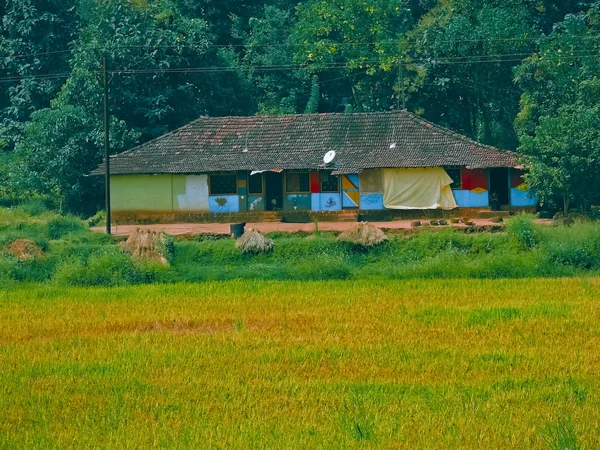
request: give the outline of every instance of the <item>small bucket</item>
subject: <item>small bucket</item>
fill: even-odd
[[[243,235],[245,231],[246,222],[242,223],[236,224],[230,224],[230,230],[231,236],[235,239],[237,239]]]

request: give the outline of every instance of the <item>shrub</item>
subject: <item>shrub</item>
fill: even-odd
[[[48,221],[46,225],[46,230],[48,235],[50,239],[55,240],[59,239],[69,234],[84,231],[85,229],[84,223],[81,220],[74,217],[64,217],[60,216],[55,218]]]
[[[26,202],[18,208],[27,214],[27,215],[32,216],[38,216],[48,211],[49,209],[47,205],[47,202],[41,199],[36,199]]]
[[[106,222],[106,212],[104,211],[98,211],[95,215],[87,219],[87,224],[89,227],[93,227],[98,226]]]
[[[266,238],[257,230],[249,229],[236,241],[236,247],[243,252],[241,253],[257,254],[270,252],[274,248],[274,243],[272,239]]]
[[[538,226],[535,223],[535,216],[525,214],[521,214],[508,221],[507,229],[509,237],[515,246],[524,250],[530,250],[537,246],[540,238]]]
[[[341,234],[338,238],[339,241],[347,242],[365,247],[373,247],[387,240],[387,237],[383,231],[379,228],[366,222],[362,222]]]
[[[57,270],[54,279],[57,283],[77,286],[114,286],[143,283],[154,281],[158,268],[150,265],[137,265],[126,255],[114,248],[109,248],[101,252],[92,254],[86,261],[71,259],[64,262]]]

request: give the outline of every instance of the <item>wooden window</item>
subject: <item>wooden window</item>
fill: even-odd
[[[339,192],[339,177],[326,172],[320,172],[321,180],[321,192]]]
[[[447,168],[445,169],[447,173],[453,181],[451,185],[451,189],[455,190],[459,190],[462,189],[461,169],[459,168]]]
[[[263,175],[259,173],[260,174],[249,175],[248,184],[248,194],[263,194]]]
[[[308,172],[297,172],[295,173],[286,173],[286,193],[310,193],[310,177]]]
[[[216,175],[209,175],[210,195],[233,195],[237,194],[237,183],[236,174],[220,174]]]

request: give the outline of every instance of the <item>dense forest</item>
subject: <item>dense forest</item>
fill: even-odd
[[[107,59],[110,91],[111,147],[115,153],[174,129],[202,115],[273,115],[295,113],[379,111],[406,108],[432,121],[489,144],[521,152],[530,171],[528,181],[544,203],[561,207],[589,208],[600,191],[600,102],[599,57],[600,3],[571,0],[12,0],[0,2],[0,196],[6,203],[36,196],[54,200],[61,208],[75,212],[93,212],[102,200],[102,179],[86,176],[103,158],[103,57]]]

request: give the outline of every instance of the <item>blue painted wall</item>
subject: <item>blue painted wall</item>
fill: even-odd
[[[470,208],[489,207],[489,194],[487,191],[480,194],[476,193],[466,190],[453,190],[454,197],[459,207],[466,208]]]
[[[533,207],[537,206],[537,198],[529,191],[524,192],[513,187],[510,191],[510,202],[511,206],[520,207]]]
[[[209,211],[212,213],[226,213],[239,212],[239,195],[227,195],[221,196],[217,195],[215,196],[209,196]]]
[[[300,211],[304,211],[311,210],[311,194],[307,193],[308,194],[285,194],[283,201],[283,209],[287,211],[293,211],[295,210]]]
[[[377,193],[371,193],[367,194],[360,194],[360,210],[384,210],[383,199],[383,194]]]
[[[314,211],[337,211],[341,209],[341,200],[340,193],[338,192],[336,193],[315,193],[311,194],[311,209]]]

